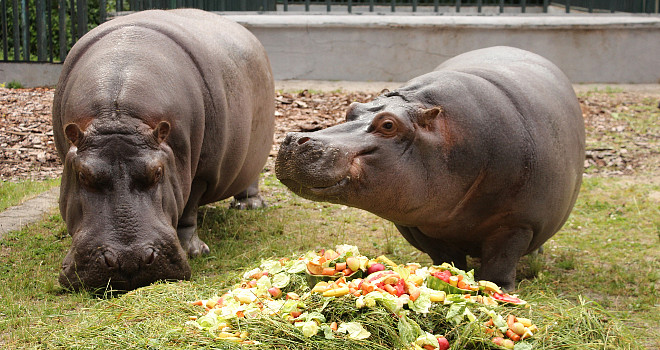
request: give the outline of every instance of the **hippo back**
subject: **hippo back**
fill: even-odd
[[[83,103],[71,100],[96,94],[99,101],[107,101],[107,95],[121,88],[122,94],[115,102],[133,105],[133,113],[142,117],[153,115],[153,120],[164,119],[174,125],[168,141],[174,150],[185,189],[196,179],[207,184],[206,194],[201,198],[200,205],[231,196],[243,190],[256,179],[270,151],[274,126],[274,88],[270,65],[262,45],[243,27],[218,15],[190,9],[168,11],[152,10],[116,18],[92,30],[77,43],[67,57],[54,99],[53,120],[58,151],[63,160],[69,146],[62,134],[63,124],[81,121],[68,112]],[[105,80],[104,72],[122,70],[123,81],[108,81],[99,91],[96,82]],[[141,100],[142,96],[150,96],[149,106],[145,106]],[[69,81],[72,76],[78,77],[75,84]],[[196,101],[201,95],[204,101]]]
[[[473,177],[482,170],[485,180],[481,183],[484,199],[488,194],[488,187],[492,188],[493,200],[479,202],[501,210],[520,213],[533,228],[535,237],[528,251],[535,249],[561,228],[571,211],[578,194],[582,178],[585,142],[584,127],[581,110],[568,78],[550,61],[530,52],[509,47],[492,47],[462,54],[442,63],[435,71],[412,80],[398,90],[428,106],[441,106],[445,114],[451,121],[462,138],[472,140],[469,145],[474,149],[458,152],[462,160],[455,164],[457,171]],[[499,189],[506,188],[508,192],[502,193]],[[458,225],[468,224],[457,220]],[[477,212],[487,212],[486,207]]]

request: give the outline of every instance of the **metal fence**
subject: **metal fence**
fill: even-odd
[[[658,0],[445,0],[0,0],[0,11],[2,50],[1,62],[62,62],[73,44],[89,30],[113,16],[124,11],[138,11],[147,9],[198,8],[210,11],[256,11],[263,13],[274,11],[292,11],[342,13],[371,12],[390,12],[459,13],[464,12],[481,13],[486,9],[494,13],[513,12],[530,12],[547,13],[550,6],[560,11],[563,7],[566,13],[578,11],[583,12],[611,12],[658,13]]]

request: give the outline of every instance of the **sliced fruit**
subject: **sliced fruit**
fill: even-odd
[[[439,278],[434,276],[429,276],[426,281],[427,287],[435,290],[444,291],[448,294],[474,294],[477,292],[470,289],[461,289],[457,287],[453,286]]]
[[[494,293],[490,296],[494,299],[500,302],[511,303],[509,304],[519,305],[523,305],[527,302],[523,300],[505,293]]]
[[[486,292],[500,293],[501,294],[503,293],[501,289],[494,282],[482,280],[478,282],[478,283],[480,287],[483,287]]]
[[[342,272],[337,272],[331,275],[317,274],[313,274],[308,269],[306,276],[307,281],[309,286],[315,286],[318,282],[323,281],[331,281],[336,280],[344,276],[347,281],[362,277],[363,273],[362,270],[354,271],[349,275],[346,275]]]

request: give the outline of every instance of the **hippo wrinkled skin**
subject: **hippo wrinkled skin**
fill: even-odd
[[[56,147],[64,165],[59,206],[72,240],[72,246],[64,259],[59,279],[62,286],[73,289],[110,287],[119,290],[129,290],[160,280],[188,279],[192,275],[187,259],[210,251],[195,233],[198,206],[233,196],[237,207],[258,207],[262,205],[257,186],[258,178],[271,148],[274,129],[274,84],[269,61],[262,46],[254,36],[241,26],[216,15],[197,10],[174,10],[170,11],[145,11],[114,19],[94,29],[78,41],[66,59],[54,99],[53,122]]]
[[[459,268],[466,268],[466,255],[481,257],[480,277],[497,283],[508,290],[514,289],[516,265],[520,257],[537,249],[562,227],[573,207],[581,184],[585,146],[584,125],[580,107],[571,85],[565,75],[549,61],[533,53],[509,47],[491,47],[462,54],[441,64],[435,71],[413,79],[397,90],[384,93],[368,103],[353,103],[347,111],[345,123],[313,133],[289,133],[281,146],[276,163],[276,176],[291,190],[304,198],[348,205],[366,210],[393,222],[401,233],[413,246],[430,255],[434,263],[452,262]]]

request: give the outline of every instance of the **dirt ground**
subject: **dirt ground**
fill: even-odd
[[[23,89],[0,89],[0,181],[39,180],[58,177],[61,173],[61,165],[55,149],[51,124],[51,112],[54,90],[45,88]],[[288,131],[312,131],[321,129],[343,122],[345,110],[352,101],[364,102],[373,99],[384,88],[395,89],[400,83],[375,83],[285,81],[277,83],[278,93],[274,102],[276,107],[276,130],[269,165],[273,161],[280,143]],[[622,119],[616,117],[622,113],[629,113],[634,106],[650,99],[660,103],[660,85],[628,85],[614,86],[578,85],[576,87],[584,114],[587,138],[607,138],[609,133],[629,133],[630,129]],[[592,166],[590,172],[611,175],[631,174],[638,170],[658,166],[658,127],[644,134],[629,135],[634,147],[588,147],[585,162],[586,167]]]

